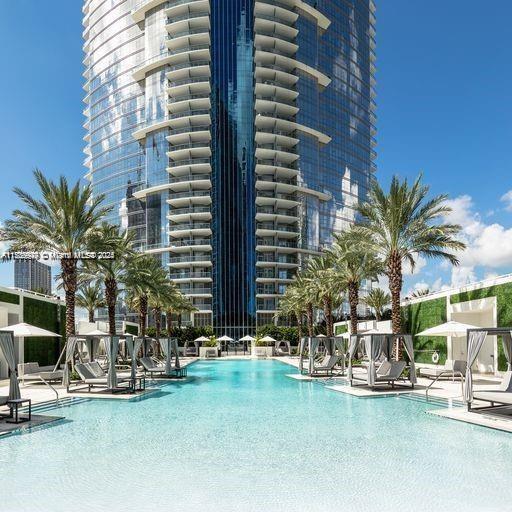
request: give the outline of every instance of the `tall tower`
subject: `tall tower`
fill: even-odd
[[[169,270],[171,279],[191,298],[197,310],[188,320],[196,325],[213,325],[218,332],[236,336],[273,321],[280,297],[303,261],[331,244],[333,232],[344,230],[354,219],[354,204],[364,199],[374,167],[374,1],[370,0],[86,0],[84,6],[86,118],[86,167],[95,194],[105,194],[106,202],[114,207],[110,220],[137,232],[137,249],[155,255]]]

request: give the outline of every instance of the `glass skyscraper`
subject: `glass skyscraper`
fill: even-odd
[[[374,96],[375,6],[371,0],[85,0],[84,8],[86,168],[95,194],[105,194],[106,202],[114,207],[109,220],[136,232],[138,249],[154,255],[169,269],[170,276],[198,308],[187,320],[196,325],[213,325],[219,333],[253,332],[256,326],[274,322],[278,301],[296,271],[309,256],[318,254],[332,242],[332,234],[346,228],[354,219],[354,205],[365,198],[370,177],[374,171]]]

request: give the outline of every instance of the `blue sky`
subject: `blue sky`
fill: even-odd
[[[434,194],[448,193],[455,208],[454,219],[464,225],[463,235],[473,248],[461,256],[462,266],[456,271],[420,260],[417,274],[406,278],[405,292],[415,286],[436,288],[512,270],[512,207],[512,192],[510,163],[512,73],[510,63],[509,21],[512,16],[512,1],[495,0],[486,4],[475,0],[379,0],[377,4],[378,177],[385,185],[394,173],[413,179],[421,170]],[[0,20],[0,57],[5,71],[0,86],[2,101],[0,131],[3,185],[0,189],[0,222],[19,204],[10,189],[15,184],[29,191],[33,190],[32,169],[37,166],[54,179],[64,172],[72,180],[83,176],[82,83],[81,0],[19,0],[12,2],[4,0]],[[0,267],[0,284],[12,286],[12,267],[3,263]]]

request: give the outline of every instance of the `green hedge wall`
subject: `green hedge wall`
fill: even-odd
[[[507,284],[498,285],[455,294],[450,297],[450,303],[453,304],[487,298],[496,297],[497,301],[497,327],[512,327],[512,283],[505,283]],[[498,345],[498,369],[502,371],[506,370],[506,360],[501,342]]]
[[[347,325],[337,325],[339,326],[335,326],[335,335],[342,334],[348,332],[348,328]]]
[[[138,326],[130,325],[125,325],[125,330],[127,334],[132,334],[130,335],[138,336],[138,330],[139,332]]]
[[[65,308],[53,303],[26,297],[23,302],[23,312],[24,322],[58,333],[65,334]],[[59,356],[64,340],[63,338],[26,338],[25,342],[24,357],[26,362],[37,362],[42,366],[46,366],[55,364]]]
[[[0,291],[0,302],[2,302],[12,304],[19,304],[20,300],[18,295],[2,291]]]
[[[439,298],[402,307],[403,331],[414,335],[426,329],[438,325],[447,321],[447,303],[446,298]],[[435,350],[439,352],[439,364],[444,364],[447,356],[447,341],[446,337],[421,337],[414,337],[415,361],[421,363],[428,363],[432,364],[432,352],[417,352],[424,350]]]

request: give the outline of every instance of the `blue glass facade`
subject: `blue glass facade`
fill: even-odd
[[[345,229],[354,219],[354,205],[366,196],[369,180],[374,170],[374,6],[372,0],[85,0],[84,7],[86,83],[86,166],[95,194],[103,194],[114,209],[109,219],[136,232],[137,249],[149,252],[170,268],[170,277],[189,296],[198,310],[184,322],[214,325],[218,333],[239,334],[253,331],[257,325],[273,322],[279,299],[303,261],[332,242],[332,233]]]

